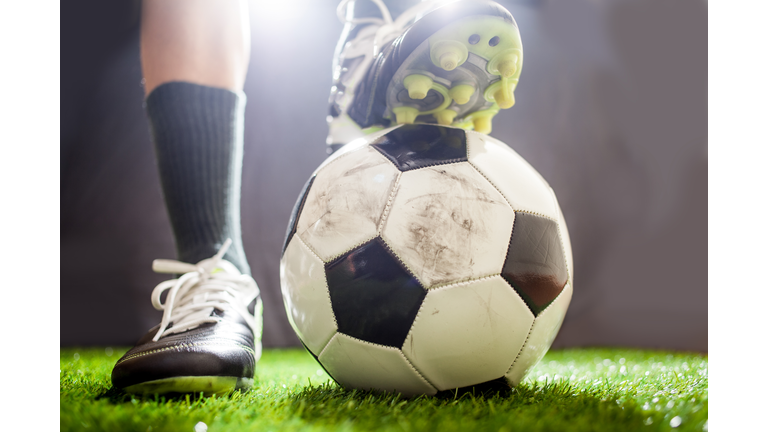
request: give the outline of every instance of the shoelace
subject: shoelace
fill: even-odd
[[[238,312],[243,317],[257,337],[260,333],[260,325],[248,311],[247,307],[259,294],[259,288],[251,276],[239,274],[231,263],[221,259],[231,244],[231,239],[228,239],[215,256],[195,265],[173,260],[153,260],[153,270],[158,273],[184,273],[177,279],[173,279],[157,284],[152,293],[152,303],[156,310],[164,310],[160,326],[152,341],[158,341],[162,336],[192,329],[204,323],[217,322],[222,318],[212,315],[214,309]],[[165,303],[161,303],[160,296],[169,289]],[[172,322],[172,328],[167,327]]]
[[[365,50],[373,36],[373,46],[372,57],[376,57],[379,53],[382,46],[393,40],[403,33],[407,25],[422,14],[439,5],[447,3],[454,0],[439,0],[423,1],[403,12],[397,19],[393,20],[388,9],[382,0],[371,0],[379,9],[383,18],[368,17],[360,18],[354,18],[352,8],[347,7],[351,0],[342,0],[338,6],[336,12],[338,19],[344,24],[349,23],[354,24],[371,23],[372,27],[360,32],[355,39],[347,43],[345,53],[347,58],[352,58],[358,55],[366,55],[370,53],[358,51]]]

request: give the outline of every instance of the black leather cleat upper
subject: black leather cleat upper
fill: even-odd
[[[112,372],[112,382],[115,387],[123,389],[158,380],[164,380],[181,377],[230,377],[238,379],[253,379],[255,366],[261,352],[256,351],[253,332],[241,317],[236,314],[218,313],[222,318],[220,322],[203,324],[196,328],[181,333],[171,334],[156,341],[152,340],[159,326],[152,329],[138,341],[137,345],[126,353],[117,363]],[[205,388],[191,389],[181,385],[170,391],[183,392],[205,391]]]
[[[154,260],[152,269],[161,273],[184,273],[180,277],[160,283],[152,292],[152,301],[154,308],[164,311],[161,323],[146,334],[116,364],[112,372],[113,385],[130,393],[222,393],[241,388],[248,388],[252,385],[255,366],[261,355],[262,306],[258,287],[252,277],[240,273],[234,265],[221,258],[230,244],[229,239],[216,256],[193,265],[171,260]],[[254,313],[247,307],[255,302]],[[165,304],[160,299],[167,290]]]

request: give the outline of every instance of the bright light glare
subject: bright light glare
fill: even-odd
[[[293,19],[294,21],[298,16],[303,16],[306,10],[309,5],[308,1],[265,0],[264,0],[249,0],[250,13],[256,22],[261,22],[265,23],[278,21],[281,22]]]

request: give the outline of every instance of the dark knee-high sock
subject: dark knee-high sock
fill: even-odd
[[[156,87],[146,99],[146,109],[150,122],[165,202],[173,230],[179,260],[194,263],[213,256],[228,238],[232,238],[232,244],[224,257],[245,273],[250,273],[242,245],[240,215],[241,180],[243,151],[243,115],[246,97],[242,93],[184,82],[169,82]]]

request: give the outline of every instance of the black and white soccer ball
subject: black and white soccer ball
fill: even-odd
[[[406,395],[429,394],[503,379],[515,387],[548,350],[561,325],[572,295],[572,259],[569,235],[554,193],[540,174],[506,144],[484,134],[449,127],[421,124],[397,126],[353,141],[324,162],[306,183],[291,216],[281,261],[281,286],[288,318],[301,341],[335,381],[348,388],[397,391]]]

